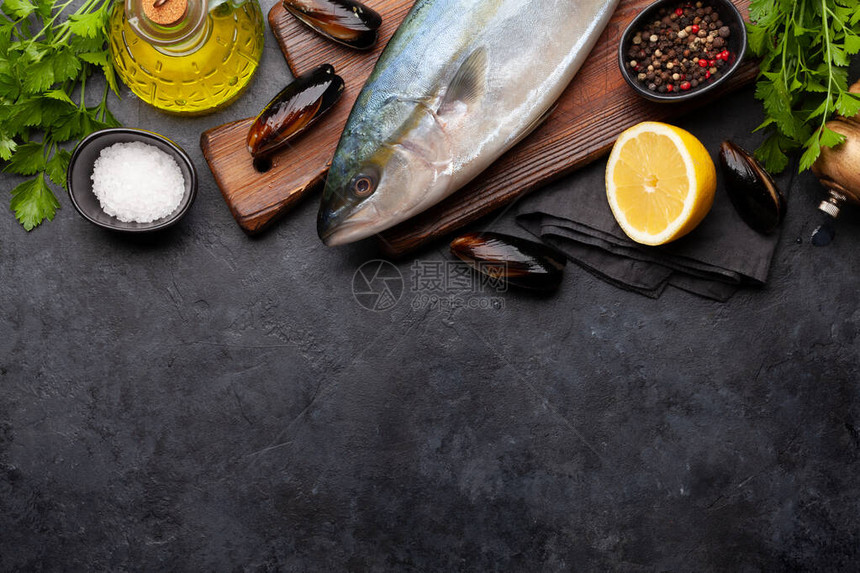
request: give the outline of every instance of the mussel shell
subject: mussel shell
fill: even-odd
[[[248,133],[247,144],[250,153],[256,157],[267,156],[304,131],[336,103],[344,90],[344,81],[336,75],[332,66],[325,64],[310,72],[299,76],[277,95],[256,118]]]
[[[755,158],[742,148],[730,141],[726,141],[721,145],[720,158],[726,182],[725,186],[730,199],[739,215],[749,227],[762,234],[769,234],[775,231],[784,219],[786,211],[786,200],[770,175]]]
[[[562,280],[566,259],[545,245],[504,234],[486,232],[484,233],[470,233],[456,238],[450,245],[451,252],[479,272],[495,279],[503,279],[510,285],[534,290],[547,291],[556,289]]]
[[[381,16],[375,11],[360,3],[353,0],[283,0],[284,7],[297,18],[305,24],[319,33],[337,42],[356,49],[365,50],[372,48],[376,42],[378,30],[382,22]]]

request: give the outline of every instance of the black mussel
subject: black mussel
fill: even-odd
[[[377,12],[354,0],[283,0],[284,7],[297,18],[305,24],[319,33],[337,42],[356,49],[365,50],[372,48],[376,42],[378,30],[382,22],[382,18]]]
[[[544,291],[555,290],[562,280],[566,259],[545,245],[516,237],[497,233],[470,233],[459,237],[450,244],[451,252],[479,272],[495,279],[502,279],[508,284],[523,288]]]
[[[256,118],[249,131],[246,143],[251,154],[256,157],[265,157],[305,130],[336,103],[344,89],[344,81],[337,75],[331,65],[325,64],[310,72],[299,76],[277,95]]]
[[[726,189],[730,199],[739,215],[749,227],[762,234],[769,234],[776,230],[784,219],[787,205],[784,197],[770,175],[755,158],[742,148],[730,141],[726,141],[721,145],[720,158],[726,181]]]

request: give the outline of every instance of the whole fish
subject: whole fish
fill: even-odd
[[[458,190],[539,125],[582,64],[610,19],[618,0],[417,0],[379,59],[353,107],[329,170],[318,218],[318,234],[327,245],[334,246],[366,238],[418,214]]]

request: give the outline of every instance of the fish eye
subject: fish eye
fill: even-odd
[[[351,191],[356,197],[363,198],[368,196],[374,192],[376,188],[376,178],[370,174],[360,173],[353,178],[349,186]]]

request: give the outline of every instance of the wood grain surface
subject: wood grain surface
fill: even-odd
[[[379,236],[381,249],[389,256],[398,257],[484,216],[606,154],[620,132],[643,120],[668,120],[708,103],[701,99],[681,105],[651,104],[640,97],[624,82],[617,65],[617,46],[625,26],[652,0],[623,0],[589,58],[559,101],[557,107],[546,123],[496,162],[476,180],[436,206]],[[202,150],[226,201],[239,225],[251,235],[264,229],[322,182],[354,100],[373,68],[378,55],[405,16],[414,0],[368,0],[368,4],[384,16],[377,48],[371,52],[357,52],[325,40],[296,21],[278,2],[269,13],[269,23],[294,75],[328,62],[346,82],[344,94],[333,110],[293,144],[275,156],[270,171],[258,173],[244,144],[252,119],[238,121],[206,131],[201,137]],[[747,61],[714,97],[725,94],[755,80],[757,65]],[[749,0],[733,0],[746,13]]]

